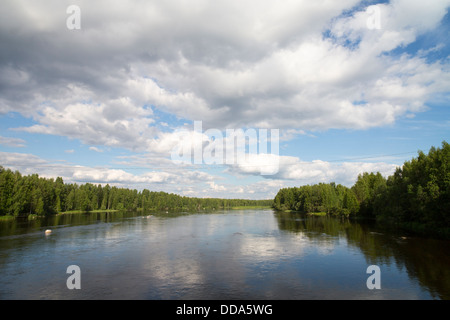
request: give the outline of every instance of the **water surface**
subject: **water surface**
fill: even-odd
[[[450,242],[409,236],[397,233],[390,233],[365,224],[324,217],[310,217],[289,213],[278,213],[271,210],[213,211],[199,214],[175,213],[151,213],[142,215],[134,213],[101,213],[62,215],[43,220],[0,223],[0,299],[262,299],[266,300],[287,299],[450,299]],[[78,265],[81,271],[81,290],[69,290],[65,282],[69,276],[66,272],[69,265]],[[369,275],[365,272],[370,265],[380,266],[381,289],[368,290],[366,283]],[[45,236],[44,231],[50,228],[54,232]]]

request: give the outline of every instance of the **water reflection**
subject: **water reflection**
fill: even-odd
[[[275,213],[270,210],[249,210],[245,211],[227,211],[199,214],[154,212],[141,214],[124,212],[63,215],[40,220],[0,224],[0,299],[316,299],[448,299],[450,284],[448,242],[407,237],[397,234],[389,234],[371,225],[323,217],[310,217],[289,213]],[[382,267],[382,290],[374,291],[368,290],[365,284],[368,275],[364,272],[371,263]],[[77,291],[66,289],[66,267],[71,264],[79,265],[82,271],[82,289]],[[46,237],[43,231],[50,227],[53,233]]]
[[[420,285],[428,290],[433,297],[446,300],[450,299],[450,250],[449,241],[419,238],[398,233],[387,232],[373,224],[356,222],[346,219],[342,220],[328,217],[315,217],[294,213],[278,213],[276,215],[278,223],[280,229],[303,235],[313,242],[325,243],[336,242],[344,238],[350,248],[355,249],[363,253],[368,265],[377,265],[394,266],[401,271],[405,270],[412,281],[418,281]],[[324,237],[325,234],[330,238]]]

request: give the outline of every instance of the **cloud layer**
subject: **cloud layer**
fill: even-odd
[[[393,54],[394,50],[406,48],[422,35],[438,28],[450,5],[450,0],[395,0],[368,8],[368,3],[355,0],[333,1],[276,1],[270,0],[232,1],[228,0],[152,1],[129,0],[125,1],[75,1],[81,11],[81,30],[69,30],[66,26],[67,8],[73,1],[45,0],[13,0],[0,3],[0,114],[15,112],[33,120],[33,124],[13,129],[22,132],[56,135],[78,140],[100,153],[104,147],[119,147],[150,156],[149,162],[166,161],[179,141],[178,125],[169,124],[159,116],[162,112],[182,121],[202,120],[204,128],[281,128],[285,137],[332,129],[359,130],[395,124],[397,120],[427,110],[427,101],[435,94],[448,92],[450,85],[450,72],[448,60],[428,61],[425,49],[410,53]],[[269,178],[275,181],[324,181],[336,179],[348,184],[360,170],[378,170],[387,174],[395,166],[384,163],[351,163],[335,164],[319,161],[306,163],[295,157],[279,156],[280,170]],[[195,179],[191,171],[154,172],[139,176],[108,170],[74,170],[67,177],[76,181],[126,182],[131,181],[154,183],[161,181],[177,184],[179,179]],[[254,175],[264,162],[261,154],[252,166],[234,165],[226,169],[229,174]],[[25,146],[25,140],[1,137],[0,143],[9,146]],[[200,175],[214,191],[222,189],[213,177]],[[374,18],[373,14],[378,14],[379,27],[371,28],[367,22]],[[426,50],[441,50],[439,45]]]
[[[8,1],[2,3],[1,32],[1,112],[16,111],[33,116],[41,125],[29,130],[73,136],[66,128],[107,133],[117,131],[116,136],[129,140],[124,130],[134,126],[142,137],[154,136],[155,132],[145,129],[155,123],[149,105],[189,120],[202,120],[210,126],[219,128],[249,126],[311,130],[335,128],[366,128],[393,123],[397,118],[408,113],[424,110],[429,95],[447,89],[450,83],[448,66],[439,62],[429,63],[419,56],[393,57],[383,54],[413,42],[418,36],[438,26],[449,5],[450,1],[393,1],[389,4],[378,4],[382,28],[372,30],[367,27],[368,14],[365,7],[357,8],[358,1],[288,1],[282,5],[273,1],[201,1],[132,1],[122,2],[98,1],[77,1],[81,11],[81,30],[68,30],[65,23],[67,2],[61,1]],[[341,14],[355,7],[350,16]]]

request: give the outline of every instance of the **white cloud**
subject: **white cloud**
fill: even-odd
[[[299,185],[313,184],[321,182],[327,183],[334,182],[348,186],[352,186],[355,182],[359,174],[365,172],[379,172],[386,177],[393,174],[398,165],[382,162],[329,162],[320,160],[308,161],[303,161],[296,157],[288,156],[284,156],[270,155],[271,158],[279,158],[275,160],[268,161],[267,155],[253,155],[247,163],[239,163],[231,167],[230,171],[236,174],[253,175],[259,175],[265,170],[267,170],[266,166],[278,166],[278,168],[273,170],[274,174],[267,175],[263,175],[263,177],[277,181],[289,180],[294,181]]]
[[[94,151],[100,153],[101,153],[105,150],[92,146],[88,148],[90,149],[88,150]]]
[[[5,168],[9,168],[14,171],[17,170],[23,174],[33,174],[37,172],[36,168],[40,168],[42,170],[52,169],[50,164],[45,160],[37,156],[32,154],[20,153],[0,152],[0,157],[1,161],[0,165]]]
[[[124,146],[123,141],[133,141],[129,147],[138,150],[146,138],[156,135],[151,110],[143,105],[151,105],[182,118],[205,121],[209,126],[218,128],[250,126],[308,130],[336,128],[367,128],[394,123],[400,116],[424,110],[429,95],[446,89],[450,83],[448,68],[438,63],[430,64],[423,59],[404,56],[401,60],[379,54],[410,43],[419,35],[436,27],[447,11],[450,1],[393,1],[389,4],[379,4],[382,26],[381,30],[368,30],[366,7],[344,17],[341,13],[354,7],[359,1],[287,1],[282,5],[274,1],[215,1],[213,5],[206,2],[193,0],[187,4],[177,1],[126,2],[112,6],[107,2],[79,2],[83,19],[81,32],[69,32],[63,23],[65,10],[59,16],[51,5],[64,9],[60,2],[48,1],[23,2],[21,11],[18,2],[2,4],[1,28],[12,35],[1,34],[5,41],[2,80],[9,92],[2,92],[0,106],[3,112],[14,110],[32,116],[40,123],[28,131],[63,135],[110,146]],[[40,43],[26,41],[38,35],[46,39],[46,48]],[[30,53],[14,54],[14,50],[26,44]],[[346,40],[360,41],[355,48],[344,45]],[[335,41],[322,35],[328,27]],[[19,37],[15,32],[19,25],[22,33]],[[28,94],[18,96],[19,90]],[[362,99],[366,103],[354,104]]]
[[[6,137],[0,136],[0,145],[4,145],[10,147],[14,147],[18,148],[25,147],[26,140],[25,142],[23,139],[11,137]]]
[[[280,168],[276,175],[268,176],[264,179],[243,184],[238,184],[218,175],[211,174],[197,169],[193,167],[189,170],[172,165],[161,166],[146,170],[142,167],[139,174],[130,173],[125,165],[132,167],[145,161],[145,157],[141,158],[132,157],[134,162],[122,163],[124,169],[81,166],[64,163],[50,162],[32,154],[0,152],[0,157],[3,161],[1,165],[12,170],[18,170],[23,174],[32,174],[37,173],[44,177],[51,178],[62,177],[66,183],[80,183],[109,184],[132,189],[142,189],[146,188],[150,190],[171,192],[187,196],[206,197],[233,198],[272,199],[281,188],[326,182],[324,183],[334,182],[349,186],[353,185],[359,173],[366,172],[379,172],[386,176],[392,174],[397,166],[386,163],[354,162],[336,163],[321,161],[304,162],[295,157],[279,156]],[[256,165],[250,166],[232,166],[228,172],[234,175],[254,175],[259,176],[262,169]]]
[[[178,192],[184,188],[189,188],[195,190],[196,196],[206,186],[214,185],[215,181],[220,181],[221,177],[215,176],[205,172],[196,170],[185,170],[175,169],[167,167],[156,170],[140,170],[144,172],[138,174],[134,174],[126,171],[126,166],[124,169],[101,167],[94,167],[75,165],[63,162],[50,162],[32,154],[0,152],[1,165],[12,170],[17,170],[25,175],[38,173],[40,176],[51,178],[62,177],[66,183],[82,183],[109,184],[132,189],[146,189],[157,191]],[[217,186],[216,191],[225,190],[221,187]]]
[[[35,133],[41,133],[66,136],[72,138],[76,138],[87,144],[101,145],[117,147],[124,147],[134,150],[141,150],[147,148],[147,139],[152,137],[157,132],[155,128],[149,126],[155,121],[150,117],[152,113],[150,109],[135,107],[128,98],[121,98],[108,101],[103,104],[85,103],[77,102],[53,106],[44,106],[35,118],[40,123],[29,127],[17,128],[15,129]]]
[[[146,188],[156,190],[170,190],[177,185],[202,185],[203,183],[210,184],[215,178],[214,176],[200,171],[149,171],[139,174],[133,174],[126,171],[126,169],[116,169],[89,167],[75,166],[70,168],[70,174],[67,178],[68,180],[82,183],[84,182],[99,183],[103,184],[108,183],[119,185],[126,187],[131,186],[138,187],[138,189]]]

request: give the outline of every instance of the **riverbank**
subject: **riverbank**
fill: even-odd
[[[33,220],[41,218],[45,218],[49,216],[55,216],[73,214],[95,213],[108,213],[117,212],[121,210],[115,210],[109,209],[111,210],[95,210],[87,211],[79,210],[75,210],[60,212],[56,214],[48,215],[44,215],[30,214],[26,216],[18,216],[8,215],[0,216],[0,222],[3,221],[12,221],[18,219],[22,219]]]
[[[325,216],[330,215],[330,216],[332,215],[325,212],[310,212],[306,213],[301,211],[289,210],[279,210],[273,209],[280,212],[290,213],[294,213],[303,214],[310,216]]]
[[[450,228],[442,227],[436,224],[427,224],[416,222],[400,222],[393,219],[387,219],[382,216],[376,217],[352,216],[341,216],[349,219],[353,221],[365,221],[378,226],[380,228],[390,232],[401,232],[416,236],[430,238],[446,240],[450,240]],[[296,214],[319,217],[324,216],[339,218],[338,215],[329,214],[325,212],[312,212],[308,213],[292,210],[275,210],[279,212]]]
[[[91,211],[75,210],[67,211],[58,213],[58,215],[65,214],[71,214],[88,213],[104,213],[113,212],[117,212],[120,210],[116,210],[110,209],[108,210],[89,210]]]
[[[229,208],[232,210],[237,210],[254,209],[259,209],[263,210],[266,209],[270,209],[273,207],[269,206],[236,206]]]
[[[18,219],[22,219],[33,220],[41,218],[45,218],[51,216],[57,216],[75,214],[100,213],[112,213],[119,212],[125,210],[108,209],[104,210],[98,209],[100,210],[89,210],[91,211],[75,210],[65,211],[50,215],[44,215],[30,214],[26,216],[14,216],[10,215],[0,216],[0,221],[12,221]],[[272,206],[233,206],[235,207],[221,208],[218,209],[222,210],[263,210],[272,209]],[[163,210],[159,210],[155,208],[151,208],[146,210],[150,212],[159,212],[157,211],[166,212],[180,212],[184,211],[191,212],[199,212],[207,210],[215,210],[217,209],[205,208],[201,208],[203,209],[193,211],[188,208],[179,209],[175,210],[173,209]],[[143,212],[142,208],[134,211],[137,212]]]

